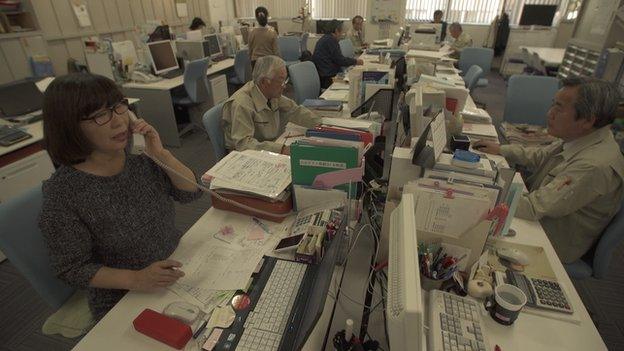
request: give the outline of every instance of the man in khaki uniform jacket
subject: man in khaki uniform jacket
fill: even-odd
[[[534,173],[527,180],[528,193],[522,195],[515,215],[520,218],[540,221],[561,261],[568,264],[582,257],[596,242],[622,203],[624,178],[624,159],[610,129],[616,111],[619,98],[617,89],[609,83],[595,79],[574,77],[562,80],[563,87],[555,95],[554,102],[548,113],[548,133],[561,139],[546,147],[525,147],[514,145],[499,145],[493,142],[477,141],[475,147],[489,153],[501,154],[510,162],[526,166]]]
[[[473,45],[473,41],[470,35],[464,32],[462,26],[457,22],[453,22],[449,27],[449,32],[451,36],[454,40],[450,45],[453,52],[448,56],[458,59],[460,56],[462,50],[467,47],[471,47]]]
[[[368,44],[364,42],[363,35],[363,16],[357,15],[352,18],[352,27],[348,30],[347,34],[347,38],[351,40],[356,54],[361,54],[364,49],[368,47]]]
[[[233,94],[225,103],[223,109],[222,122],[226,148],[230,150],[237,150],[241,151],[246,149],[263,150],[289,154],[289,148],[274,142],[284,131],[287,123],[291,122],[309,128],[320,124],[322,119],[305,107],[298,105],[292,100],[282,95],[283,89],[287,81],[286,67],[284,61],[276,56],[266,56],[258,59],[252,74],[254,80],[249,82]]]

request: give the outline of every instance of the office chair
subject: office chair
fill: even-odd
[[[225,144],[224,140],[223,131],[221,124],[222,114],[224,102],[221,102],[208,110],[203,116],[203,123],[212,145],[216,161],[217,162],[223,158],[226,154]]]
[[[478,65],[474,65],[470,67],[470,68],[466,73],[463,78],[466,85],[466,87],[472,94],[473,89],[475,88],[480,77],[483,71]]]
[[[230,84],[237,85],[243,85],[249,81],[251,76],[251,64],[248,49],[242,49],[237,52],[235,56],[234,63],[234,68],[235,76],[229,78],[228,81]]]
[[[185,65],[184,76],[184,89],[187,95],[179,96],[173,96],[173,104],[188,110],[191,123],[178,133],[181,135],[189,131],[195,127],[203,130],[201,122],[197,121],[202,118],[198,116],[197,108],[209,100],[209,86],[207,76],[207,72],[209,65],[209,57],[189,62]]]
[[[75,289],[58,279],[52,270],[47,247],[44,243],[43,237],[38,225],[38,219],[41,209],[43,198],[41,186],[36,186],[23,194],[0,205],[0,248],[9,260],[28,281],[48,305],[55,309],[60,308],[74,293]]]
[[[476,87],[484,87],[488,85],[488,81],[486,77],[489,73],[491,69],[491,65],[494,53],[494,49],[486,48],[466,47],[461,51],[458,63],[459,68],[465,75],[472,65],[478,65],[483,71],[477,83]]]
[[[282,57],[285,62],[287,67],[293,64],[300,62],[299,59],[301,54],[300,49],[300,44],[299,39],[295,36],[280,36],[278,39],[278,46]]]
[[[521,75],[514,75],[509,78],[507,87],[506,100],[503,117],[503,121],[511,123],[522,123],[546,126],[547,118],[547,113],[551,105],[555,94],[559,88],[559,82],[557,78],[543,76]]]
[[[609,267],[615,250],[624,239],[624,201],[619,210],[603,232],[594,249],[589,252],[582,258],[572,263],[564,265],[566,271],[571,278],[576,279],[584,279],[592,276],[598,279],[604,279],[607,275],[609,271]]]
[[[315,65],[310,60],[292,65],[288,67],[289,74],[294,90],[295,103],[300,104],[306,99],[318,99],[320,92],[320,79]]]
[[[353,58],[355,57],[355,49],[350,39],[343,39],[339,41],[339,44],[341,52],[344,57]]]

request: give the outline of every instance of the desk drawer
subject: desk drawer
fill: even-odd
[[[33,154],[13,162],[0,168],[0,203],[4,202],[39,184],[44,180],[48,179],[55,170],[50,158],[45,150],[41,150]]]

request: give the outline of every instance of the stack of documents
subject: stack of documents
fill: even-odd
[[[462,132],[467,135],[471,137],[471,139],[480,140],[486,140],[496,142],[498,142],[498,135],[495,127],[491,124],[466,123],[464,123]]]
[[[551,143],[556,140],[556,138],[548,134],[547,129],[543,127],[534,125],[524,124],[514,124],[506,122],[501,123],[501,130],[504,138],[511,144],[520,144],[526,146],[531,146],[546,145]]]
[[[461,173],[469,174],[478,176],[485,177],[492,179],[496,176],[497,171],[491,160],[485,158],[481,158],[478,167],[474,168],[466,168],[460,167],[453,165],[452,161],[453,155],[446,153],[442,153],[438,159],[434,167],[434,170],[451,171]]]
[[[233,151],[217,163],[202,176],[202,181],[210,184],[210,189],[220,189],[229,192],[256,196],[260,198],[276,201],[282,201],[288,195],[284,192],[291,182],[290,161],[288,156],[273,153],[265,151],[247,150],[243,152]]]
[[[312,99],[307,99],[301,104],[308,108],[313,110],[332,111],[338,111],[342,110],[343,105],[342,101],[338,100],[313,99]]]

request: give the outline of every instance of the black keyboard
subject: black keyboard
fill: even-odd
[[[12,127],[8,126],[0,126],[0,146],[9,146],[16,143],[21,141],[32,137],[33,136],[17,128]]]
[[[184,72],[184,70],[180,69],[177,69],[170,71],[160,75],[162,77],[168,79],[172,79],[182,75]]]
[[[218,62],[223,61],[229,58],[227,57],[229,56],[222,55],[224,56],[220,56],[212,58],[211,59],[212,62]]]

